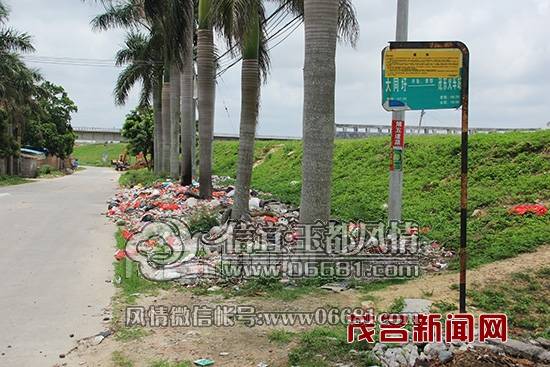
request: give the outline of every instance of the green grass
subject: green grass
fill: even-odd
[[[134,170],[130,170],[125,172],[120,176],[119,180],[119,184],[124,187],[131,187],[140,184],[145,186],[149,186],[162,179],[163,179],[163,176],[156,175],[153,171],[144,168],[142,169]]]
[[[369,366],[378,364],[370,351],[372,345],[365,342],[357,342],[350,344],[347,343],[346,325],[335,327],[318,327],[300,334],[299,345],[289,353],[289,365],[305,367],[324,367],[333,366],[337,363],[345,363],[354,365]],[[357,351],[357,353],[349,353],[352,349]]]
[[[432,305],[432,310],[441,314],[445,314],[449,313],[453,311],[457,311],[458,310],[458,306],[456,304],[449,302],[441,300],[441,301],[434,302]]]
[[[403,297],[399,297],[395,299],[394,300],[390,306],[388,312],[398,314],[396,313],[400,313],[403,310],[405,306],[405,302]]]
[[[148,331],[141,327],[133,326],[135,327],[124,327],[117,330],[115,334],[115,338],[117,341],[126,342],[132,341],[139,340],[148,335]]]
[[[44,165],[39,168],[37,172],[37,176],[40,178],[53,178],[60,177],[65,175],[65,173],[59,170],[53,168],[52,166],[48,165]]]
[[[116,351],[112,353],[112,357],[111,357],[113,364],[114,367],[133,367],[134,363],[127,357],[122,353],[122,352]]]
[[[550,201],[550,129],[533,133],[481,134],[471,136],[469,154],[469,215],[476,209],[483,209],[486,215],[470,217],[468,229],[469,239],[469,266],[472,267],[535,250],[540,245],[550,243],[550,214],[543,217],[509,215],[508,209],[515,204]],[[452,249],[457,249],[459,240],[460,138],[456,136],[412,136],[406,138],[404,169],[403,218],[418,221],[421,225],[430,227],[429,237]],[[387,201],[389,176],[388,169],[389,137],[375,137],[367,139],[335,141],[332,193],[332,215],[343,220],[379,221],[387,219],[384,205]],[[253,173],[253,187],[261,191],[269,192],[284,202],[299,204],[301,185],[302,142],[261,141],[256,144],[255,160],[259,162]],[[214,174],[235,177],[239,142],[219,141],[214,143]]]
[[[119,155],[123,152],[127,145],[123,143],[114,143],[112,144],[88,144],[78,145],[74,147],[73,156],[79,160],[79,165],[104,167],[109,167],[111,164],[111,160],[118,159]],[[105,163],[102,159],[104,153],[108,154]]]
[[[515,273],[505,279],[501,279],[480,289],[476,288],[470,290],[469,295],[472,305],[486,312],[494,312],[505,313],[508,317],[509,324],[515,333],[527,336],[542,336],[546,338],[550,338],[550,267],[545,267],[535,272],[527,273],[528,272]]]
[[[0,175],[0,187],[6,186],[17,185],[26,183],[31,182],[31,181],[21,177],[15,176]]]
[[[192,363],[188,361],[176,362],[170,362],[166,360],[159,360],[161,361],[156,361],[151,364],[150,363],[150,367],[192,367],[193,365]]]
[[[291,342],[294,338],[297,335],[293,332],[292,332],[282,329],[275,329],[268,334],[268,340],[273,343],[280,344],[287,344]]]

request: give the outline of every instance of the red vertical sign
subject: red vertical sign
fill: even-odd
[[[404,144],[405,132],[405,122],[401,120],[392,120],[391,137],[391,142],[390,165],[390,171],[398,170],[402,170],[402,160]]]

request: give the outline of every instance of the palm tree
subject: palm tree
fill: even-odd
[[[181,117],[181,185],[192,185],[193,150],[192,146],[194,139],[195,110],[194,99],[194,46],[191,51],[182,55],[181,84],[181,103],[180,107]],[[188,17],[191,21],[186,22],[186,29],[185,34],[187,39],[183,42],[189,45],[194,45],[195,24],[194,7],[190,7]]]
[[[104,29],[115,27],[147,29],[151,35],[163,40],[162,47],[157,50],[159,55],[163,55],[164,69],[164,79],[161,93],[158,85],[151,89],[154,94],[160,94],[162,102],[154,103],[156,120],[155,140],[157,144],[156,151],[160,161],[156,170],[166,172],[174,171],[173,167],[178,167],[178,154],[179,146],[178,137],[180,132],[178,115],[179,103],[171,103],[175,106],[170,111],[170,89],[173,88],[176,93],[180,82],[179,77],[175,75],[176,84],[170,87],[170,70],[176,65],[180,68],[182,56],[188,53],[192,46],[186,43],[186,24],[193,19],[188,16],[192,14],[193,0],[171,0],[167,1],[149,0],[127,0],[121,3],[110,0],[97,0],[104,4],[107,11],[94,19],[93,23],[97,28]],[[178,97],[174,96],[176,102]],[[163,111],[163,107],[168,109]]]
[[[342,11],[339,12],[339,3],[335,0],[304,0],[305,48],[304,75],[303,139],[302,186],[300,212],[300,222],[305,223],[313,223],[318,220],[328,221],[330,217],[331,183],[333,148],[335,133],[335,57],[339,26]]]
[[[213,33],[211,17],[212,0],[199,0],[197,51],[198,77],[198,95],[199,125],[200,173],[199,180],[201,197],[207,199],[211,198],[212,188],[212,147],[214,120],[215,98],[215,73],[214,50]]]
[[[135,72],[142,71],[142,75],[149,75],[146,83],[142,83],[143,87],[141,95],[141,102],[148,101],[151,93],[152,95],[154,116],[154,147],[153,152],[155,173],[159,174],[164,171],[165,158],[162,153],[163,141],[162,100],[162,91],[163,83],[162,78],[163,68],[161,56],[163,51],[163,36],[158,25],[153,20],[151,16],[145,13],[144,3],[139,0],[129,0],[123,3],[114,3],[108,0],[98,0],[105,5],[105,13],[96,16],[91,22],[93,28],[97,30],[107,30],[113,28],[120,28],[129,29],[131,34],[140,34],[143,38],[147,37],[148,42],[156,41],[153,47],[152,43],[146,47],[137,37],[129,45],[127,38],[126,51],[122,50],[118,53],[126,53],[128,57],[117,57],[117,64],[131,63],[120,75],[115,90],[115,100],[117,104],[122,104],[127,100],[123,93],[127,95],[132,86],[139,80],[145,80],[141,77],[136,77],[132,83],[121,83],[125,80],[131,80],[124,75],[129,75]],[[156,63],[157,71],[153,76],[151,73],[143,72],[146,67],[151,67]],[[142,35],[141,30],[147,31],[147,36]]]
[[[232,212],[232,219],[241,219],[248,216],[251,179],[253,167],[254,143],[258,115],[260,88],[260,73],[265,79],[269,68],[269,56],[267,48],[266,20],[262,0],[215,0],[215,12],[218,16],[223,15],[221,25],[215,24],[225,34],[231,33],[230,41],[234,38],[237,43],[241,45],[242,65],[242,84],[241,117],[238,164],[234,206]],[[338,17],[339,33],[342,38],[354,45],[358,35],[358,25],[353,8],[348,0],[340,0],[339,7],[340,16]],[[303,0],[280,0],[280,7],[272,15],[282,10],[287,10],[297,17],[303,17]]]
[[[179,177],[179,171],[180,165],[179,156],[181,125],[180,118],[181,77],[180,68],[174,61],[170,66],[170,130],[170,166],[169,168],[170,176],[174,178]]]
[[[214,24],[224,35],[228,43],[229,48],[233,50],[233,43],[238,44],[242,58],[241,83],[241,114],[238,162],[236,188],[232,215],[232,219],[240,219],[248,215],[249,208],[250,188],[254,154],[254,142],[259,109],[260,88],[261,74],[266,76],[269,68],[269,57],[265,47],[266,43],[265,30],[265,13],[262,0],[214,0],[213,13],[216,17]]]
[[[20,57],[18,53],[34,51],[30,36],[25,33],[18,32],[6,25],[9,13],[7,8],[0,0],[0,129],[0,139],[2,143],[0,147],[0,158],[7,158],[7,167],[1,167],[0,171],[5,171],[9,174],[17,174],[12,156],[17,152],[25,122],[26,111],[33,106],[33,97],[38,91],[37,82],[42,79],[38,72],[27,67]]]
[[[161,111],[160,88],[159,79],[163,73],[162,60],[158,58],[158,51],[162,43],[158,37],[154,37],[150,34],[145,34],[135,31],[130,31],[126,36],[125,47],[118,52],[115,59],[117,65],[127,65],[118,78],[114,92],[116,104],[122,105],[126,103],[130,90],[137,82],[141,82],[142,87],[140,98],[140,107],[150,106],[150,97],[152,96],[153,104],[155,127],[161,128],[160,117]],[[159,154],[158,150],[159,140],[159,134],[163,130],[156,130],[153,138],[154,142],[153,156],[155,169],[159,174]]]
[[[33,52],[34,49],[31,43],[31,37],[26,33],[21,33],[9,27],[5,26],[7,22],[9,13],[8,9],[0,0],[0,53],[4,54],[8,52]]]

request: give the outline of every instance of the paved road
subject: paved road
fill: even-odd
[[[73,347],[77,339],[89,336],[104,330],[103,309],[108,306],[114,291],[112,284],[105,282],[112,278],[112,266],[114,247],[114,226],[99,214],[106,209],[105,201],[115,192],[118,175],[113,170],[101,168],[88,168],[73,175],[55,179],[43,180],[18,186],[0,187],[0,366],[50,366],[63,363],[59,356]]]

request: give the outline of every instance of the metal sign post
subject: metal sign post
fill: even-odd
[[[448,42],[390,42],[390,46],[385,48],[382,53],[382,104],[385,109],[393,112],[410,110],[455,109],[462,106],[461,167],[460,233],[460,250],[459,309],[463,314],[466,310],[466,277],[467,255],[467,188],[468,156],[469,58],[469,51],[464,43],[456,41]],[[398,139],[392,135],[392,147],[397,142],[403,143],[403,136]],[[392,149],[392,166],[397,164],[395,149]],[[404,129],[404,125],[396,121],[396,128],[400,125]]]
[[[404,152],[404,145],[395,146],[392,139],[390,169],[389,197],[388,204],[388,217],[390,221],[401,221],[402,201],[403,173],[402,167]],[[397,7],[396,32],[396,41],[407,41],[408,37],[408,26],[409,0],[397,0]],[[395,130],[400,128],[402,140],[400,141],[404,141],[405,123],[405,111],[394,111],[392,114],[392,137],[399,133]]]

